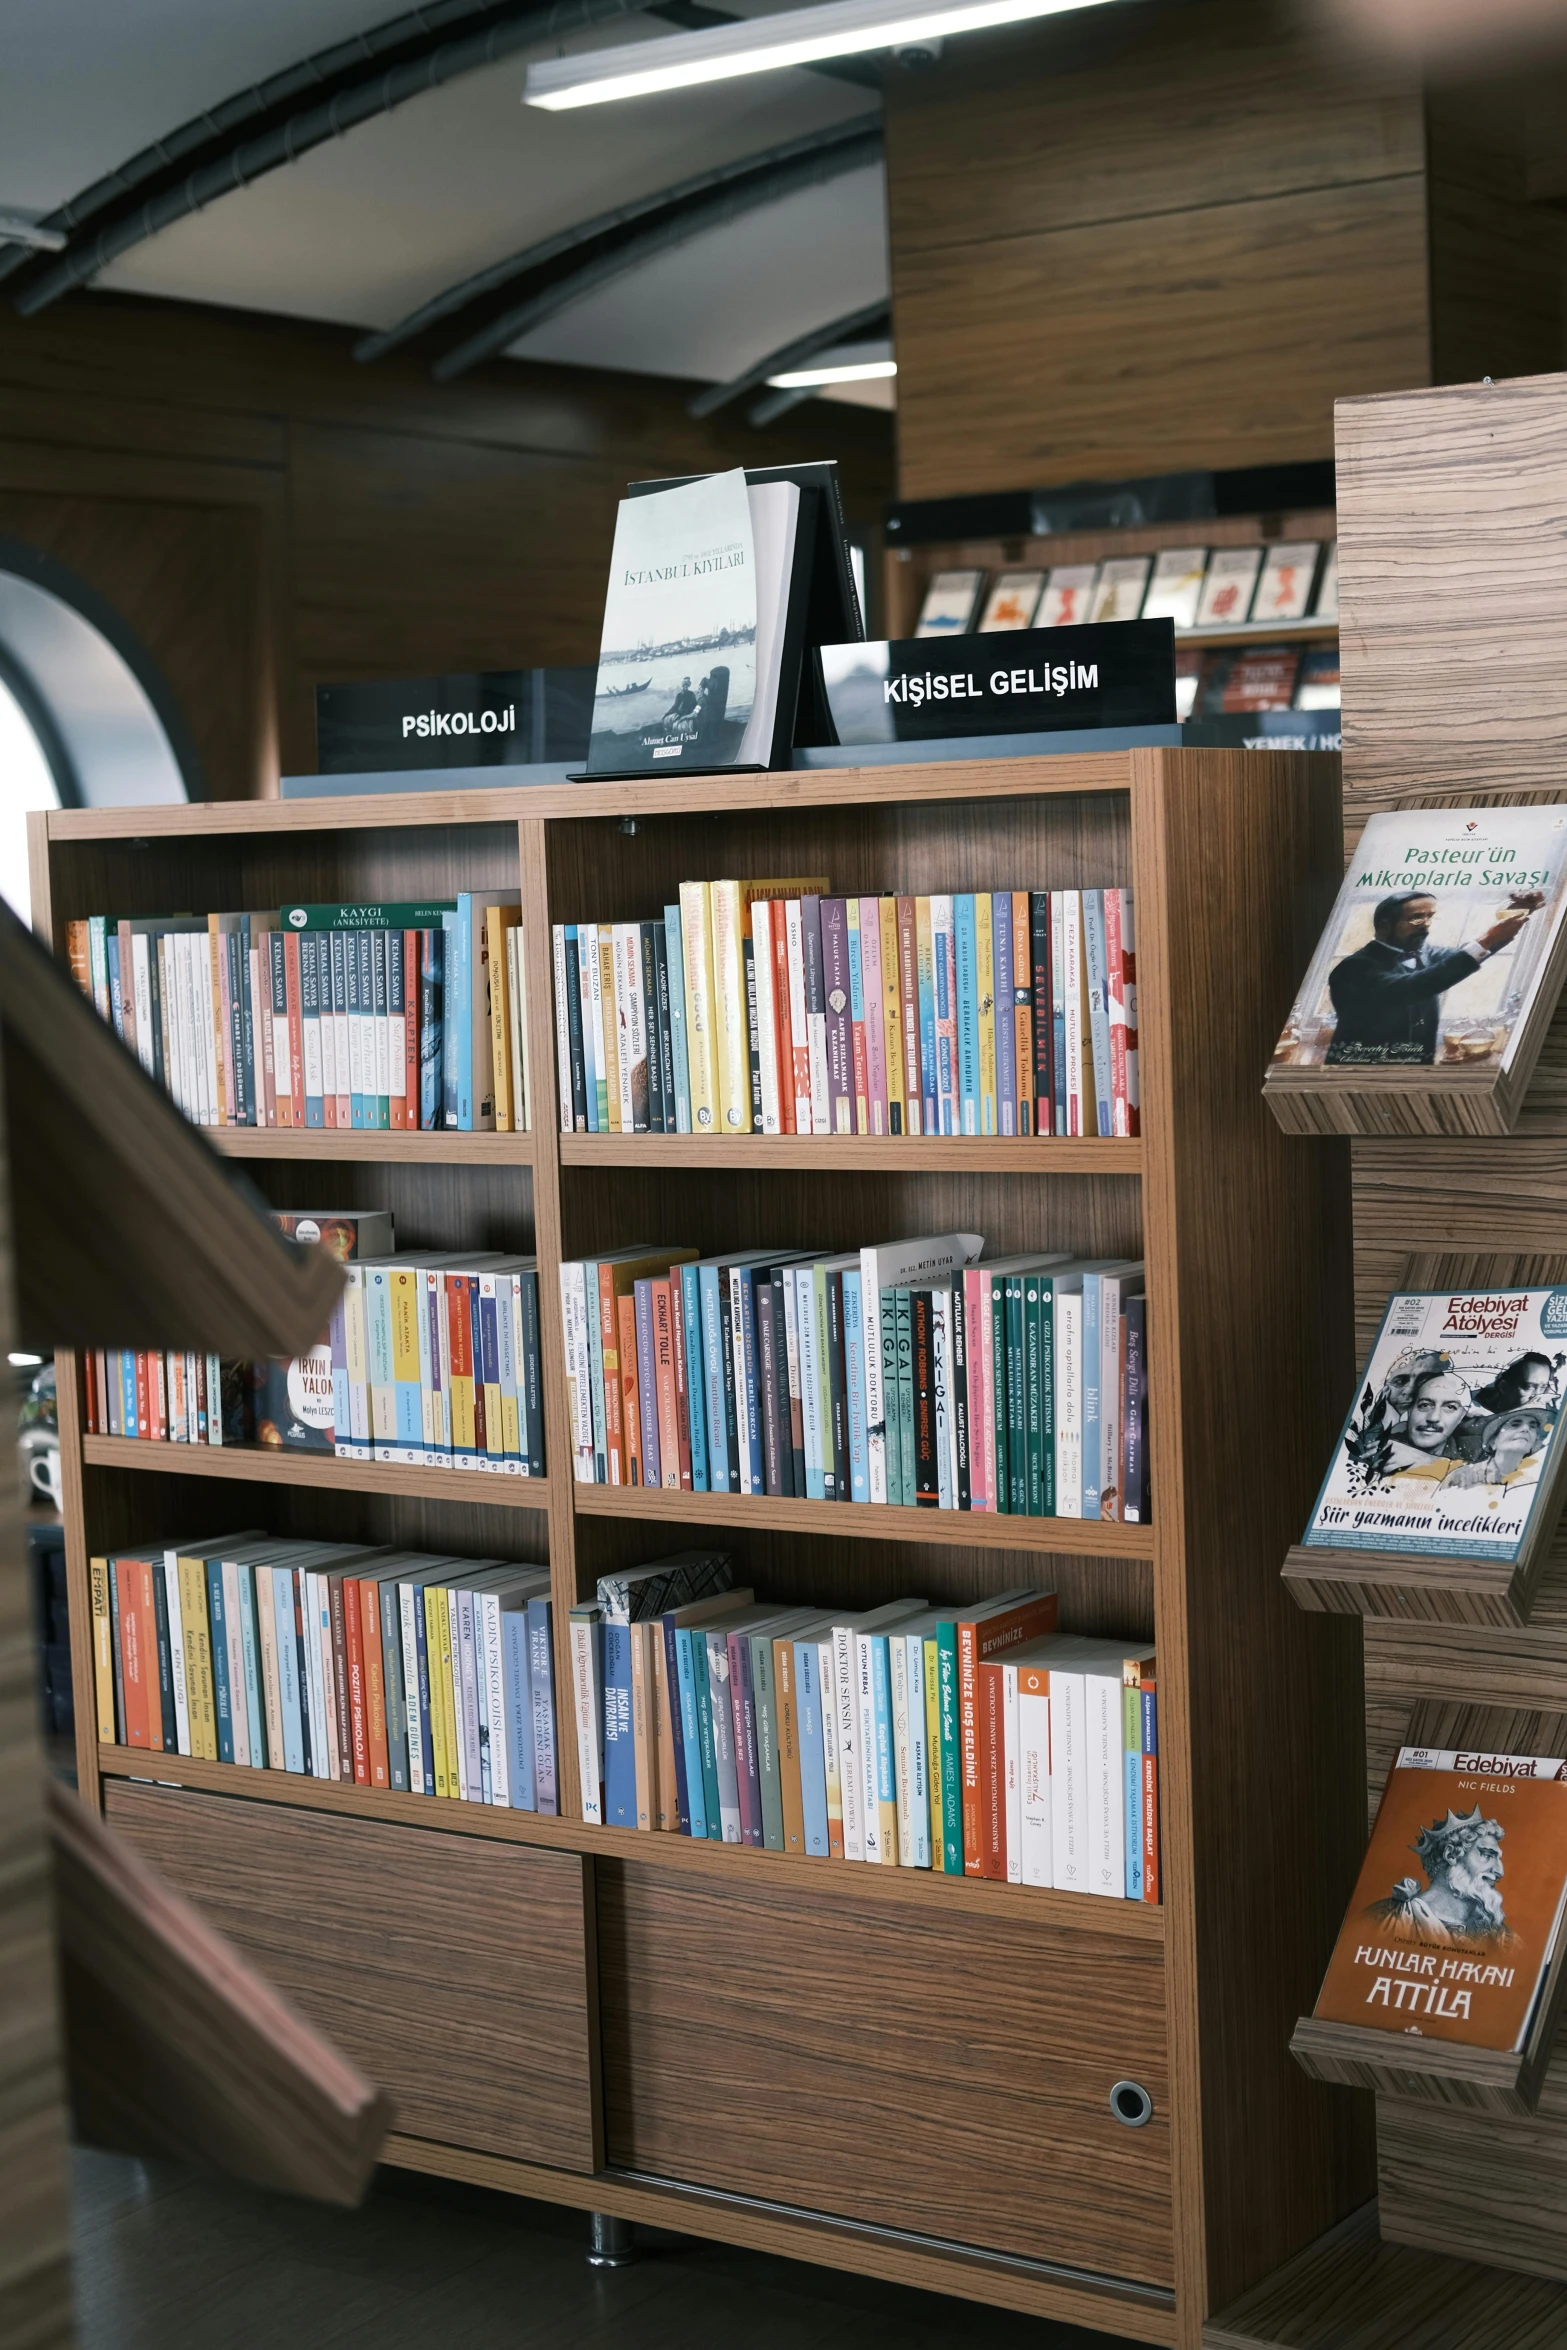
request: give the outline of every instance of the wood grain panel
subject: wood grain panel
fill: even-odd
[[[1567,377],[1545,377],[1343,400],[1337,409],[1346,823],[1353,824],[1405,794],[1439,793],[1444,804],[1488,803],[1508,790],[1557,789],[1567,742],[1567,553],[1557,518],[1567,500]]]
[[[894,252],[900,259],[939,247],[990,242],[1009,220],[1017,230],[1076,227],[1419,173],[1424,163],[1420,108],[1414,88],[1359,58],[1347,69],[1289,12],[1263,0],[1203,0],[1177,9],[1138,0],[1105,19],[1087,14],[968,37],[943,57],[939,74],[894,76],[888,95],[889,188]]]
[[[1157,1955],[1107,1941],[987,1920],[959,1935],[925,1914],[869,1928],[862,1911],[824,1889],[807,1902],[693,1886],[651,1867],[600,1864],[599,1914],[607,2153],[610,2164],[1116,2275],[1170,2282],[1168,2090],[1164,2059],[1163,1973]],[[1133,2131],[1111,2117],[1108,2092],[1120,2077],[1138,2078],[1154,2096],[1154,2119]]]
[[[1411,177],[1267,198],[1062,231],[999,235],[990,243],[941,250],[895,274],[901,494],[910,497],[971,493],[1079,477],[1108,478],[1190,468],[1318,459],[1328,453],[1336,398],[1424,379],[1427,370],[1424,187]]]
[[[107,1818],[393,2098],[404,2131],[580,2171],[596,2164],[591,1886],[581,1859],[468,1838],[409,1837],[380,1822],[339,1819],[199,1793],[110,1781]]]
[[[1378,2099],[1378,2178],[1382,2232],[1386,2239],[1546,2277],[1567,2280],[1567,2034],[1559,2033],[1534,2114],[1504,2117],[1454,2112],[1390,2096]]]
[[[1365,67],[1335,65],[1282,8],[1200,0],[1180,10],[1144,5],[972,37],[944,60],[939,76],[893,76],[887,93],[889,214],[899,378],[899,487],[906,498],[1187,468],[1321,458],[1330,451],[1334,397],[1429,380],[1425,189],[1419,99]]]
[[[1202,2350],[1416,2350],[1549,2350],[1557,2350],[1567,2331],[1567,2292],[1555,2285],[1517,2278],[1435,2251],[1416,2252],[1379,2239],[1376,2204],[1368,2204],[1203,2328]]]

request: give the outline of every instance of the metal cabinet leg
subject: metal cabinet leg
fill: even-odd
[[[620,2218],[601,2212],[591,2212],[590,2217],[590,2245],[587,2255],[588,2264],[595,2268],[608,2269],[619,2268],[634,2263],[638,2256],[633,2241],[630,2224]]]

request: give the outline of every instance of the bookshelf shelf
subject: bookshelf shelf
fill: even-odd
[[[871,1903],[1017,1918],[1020,1913],[1039,1922],[1145,1944],[1164,1944],[1165,1912],[1157,1905],[1115,1901],[911,1869],[881,1869],[710,1843],[670,1834],[653,1839],[630,1830],[594,1827],[575,1821],[318,1780],[100,1743],[98,1765],[105,1776],[194,1788],[244,1801],[259,1801],[591,1855],[604,1859],[666,1866],[740,1887],[762,1883],[797,1888],[805,1875],[831,1876],[831,1889]]]
[[[400,1246],[528,1249],[538,1254],[546,1480],[83,1436],[81,1364],[61,1356],[60,1419],[81,1785],[312,2014],[362,2048],[400,2104],[431,2093],[443,1906],[460,1905],[471,1962],[510,1982],[516,1954],[462,1887],[490,1870],[568,1878],[575,1924],[530,1990],[594,2015],[599,2067],[576,2125],[594,2166],[558,2175],[530,2154],[529,2118],[475,2092],[399,2142],[399,2161],[749,2241],[1042,2315],[1198,2350],[1204,2322],[1331,2227],[1365,2190],[1357,2119],[1291,2064],[1287,2042],[1326,1958],[1323,1886],[1353,1872],[1364,1827],[1331,1734],[1359,1700],[1346,1627],[1296,1610],[1276,1571],[1309,1506],[1342,1400],[1331,1349],[1280,1340],[1324,1325],[1320,1271],[1339,1239],[1346,1175],[1338,1143],[1281,1135],[1258,1090],[1302,936],[1342,870],[1336,761],[1194,748],[930,760],[737,777],[470,791],[46,815],[34,820],[33,911],[57,949],[85,913],[430,894],[520,882],[532,1070],[553,1093],[552,922],[644,918],[685,877],[822,872],[842,891],[1131,886],[1137,893],[1143,1135],[1137,1139],[586,1136],[217,1131],[208,1138],[282,1208],[344,1203],[393,1210]],[[762,1597],[859,1609],[911,1590],[963,1602],[1053,1576],[1064,1628],[1157,1648],[1163,1908],[584,1826],[577,1783],[568,1612],[612,1568],[716,1540]],[[576,1485],[573,1481],[558,1268],[646,1236],[738,1248],[905,1237],[977,1229],[992,1256],[1059,1248],[1147,1263],[1152,1526]],[[234,1508],[278,1531],[549,1562],[554,1611],[561,1817],[544,1818],[99,1745],[88,1556],[183,1532],[172,1478],[231,1482]],[[421,1980],[413,1928],[398,1944],[404,1998],[344,2000],[348,1915],[396,1883],[429,1904],[430,1963]],[[1124,2128],[1109,2093],[1132,2079],[1153,2099],[1146,2127]],[[708,2088],[713,2044],[726,2049],[722,2111]],[[189,1522],[214,1523],[214,1494],[194,1484]]]
[[[1154,1527],[1062,1518],[1020,1518],[972,1512],[703,1493],[575,1483],[572,1504],[582,1516],[644,1520],[650,1525],[689,1525],[953,1545],[967,1548],[1030,1553],[1068,1553],[1107,1558],[1153,1560],[1155,1548]]]
[[[472,1502],[547,1513],[550,1507],[550,1480],[348,1461],[325,1455],[250,1447],[221,1447],[154,1442],[128,1438],[83,1435],[80,1454],[87,1467],[224,1479],[250,1483],[319,1488],[344,1493]]]
[[[1304,619],[1284,622],[1253,621],[1208,628],[1176,628],[1176,644],[1208,649],[1251,643],[1337,643],[1339,636],[1339,623],[1335,620]]]
[[[397,1162],[413,1166],[533,1166],[535,1157],[535,1137],[530,1133],[491,1133],[368,1131],[336,1128],[306,1130],[237,1128],[202,1128],[204,1138],[223,1156],[247,1159],[318,1162]]]
[[[1020,1138],[832,1136],[734,1136],[605,1135],[576,1133],[559,1136],[559,1162],[569,1167],[773,1169],[823,1174],[883,1170],[914,1175],[947,1172],[976,1175],[1141,1174],[1143,1162],[1141,1138]]]

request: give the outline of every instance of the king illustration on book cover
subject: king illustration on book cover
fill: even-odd
[[[1318,2019],[1505,2051],[1522,2047],[1558,1940],[1567,1885],[1567,1765],[1555,1757],[1407,1747],[1398,1751],[1358,1881],[1314,2011]]]

